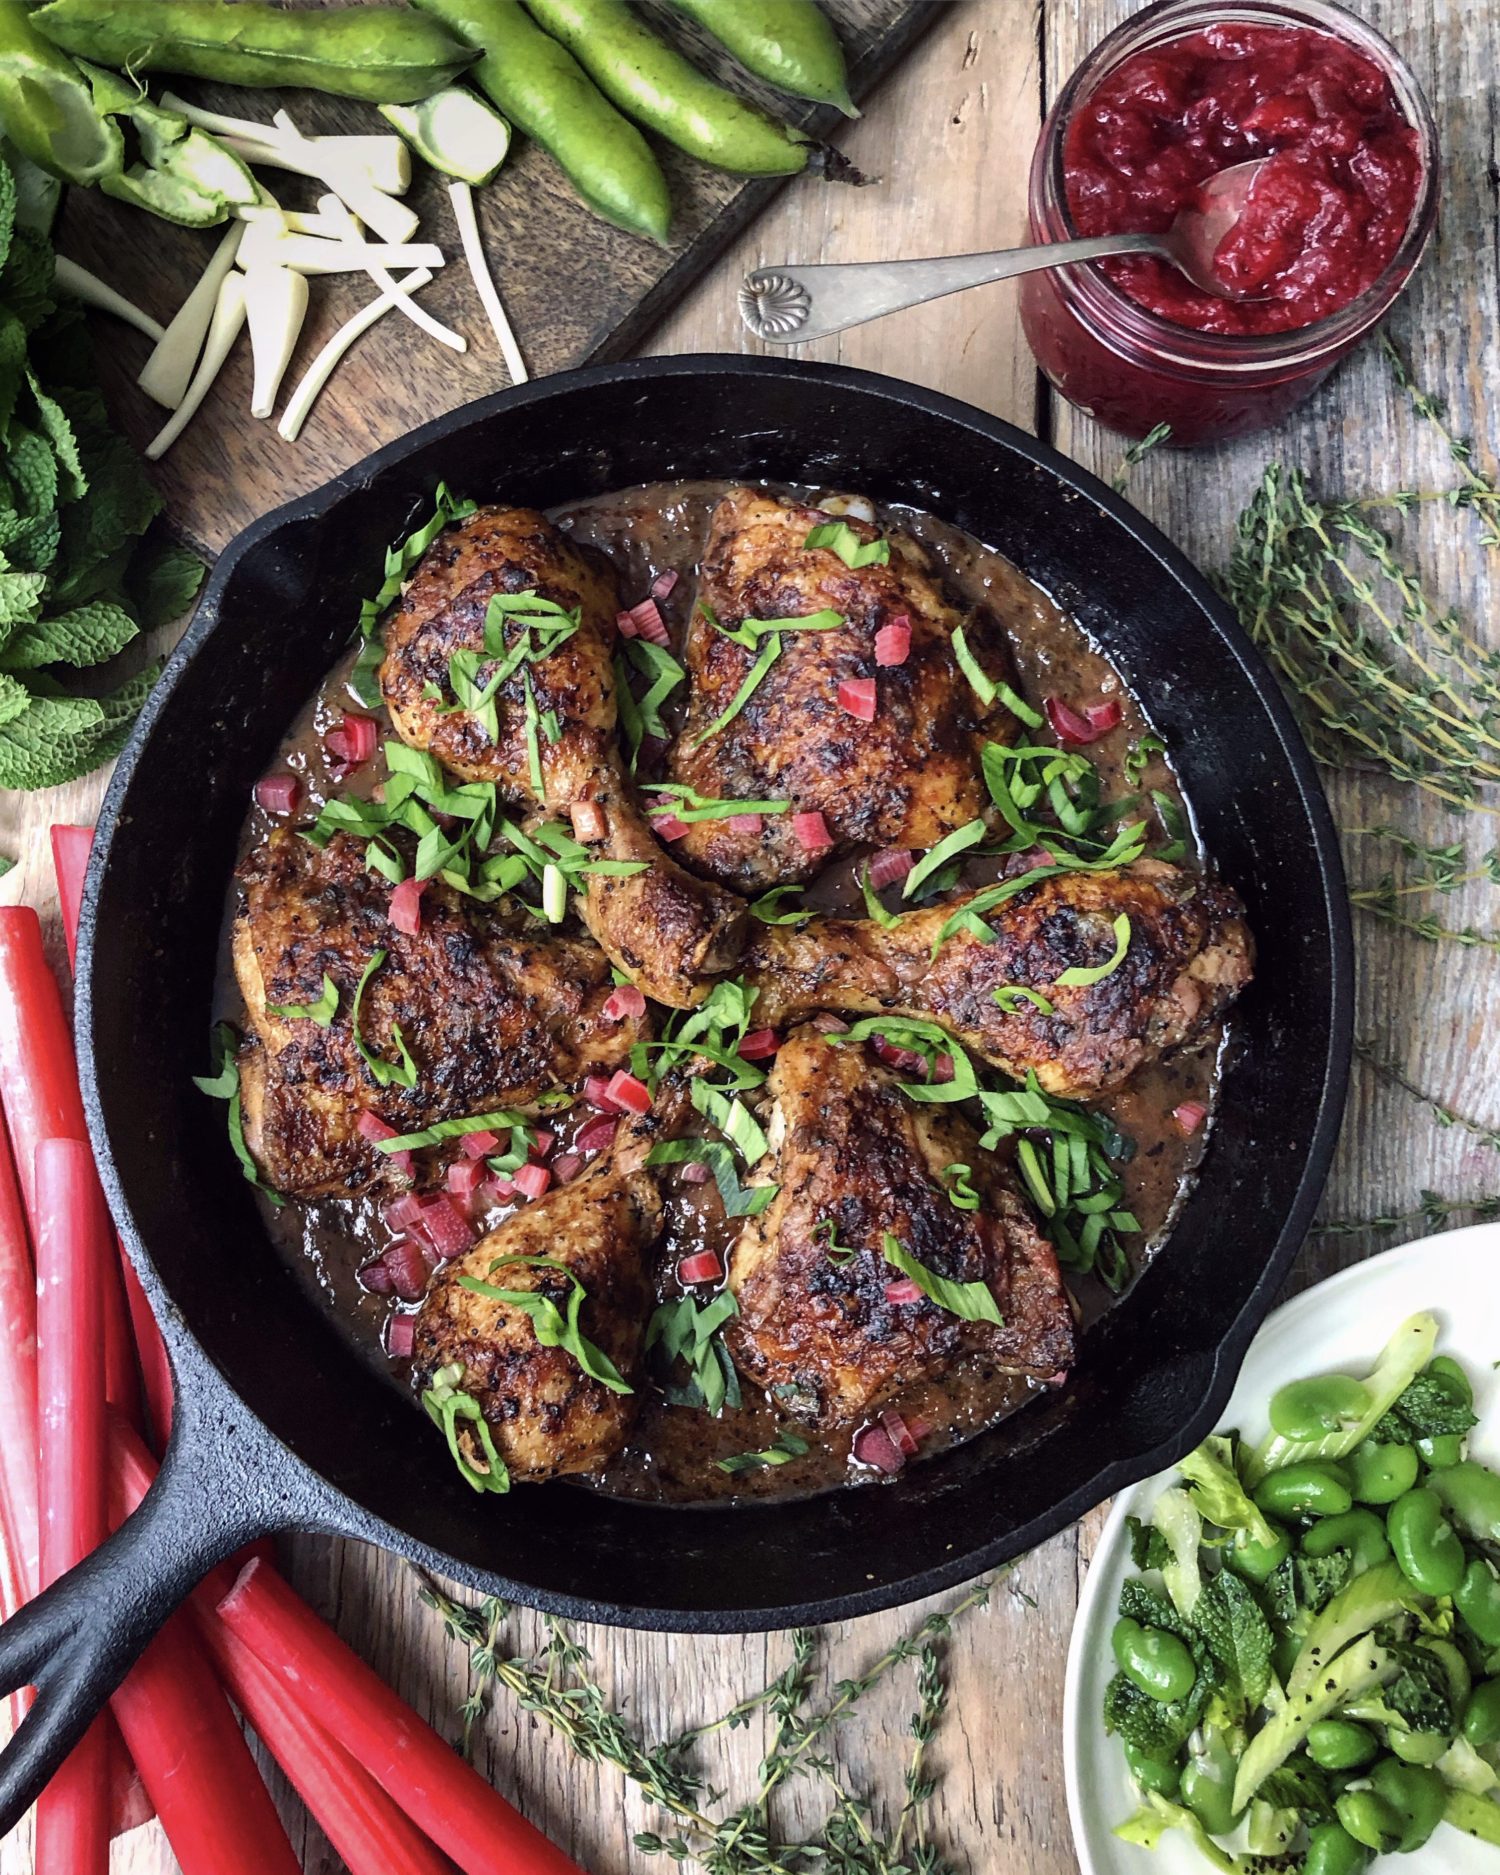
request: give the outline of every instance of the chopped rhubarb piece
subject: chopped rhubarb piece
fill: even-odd
[[[392,1288],[402,1300],[415,1302],[420,1300],[425,1292],[429,1274],[429,1269],[420,1247],[411,1237],[397,1239],[385,1252],[382,1261],[389,1275]]]
[[[255,786],[253,793],[256,804],[264,811],[279,816],[289,816],[296,812],[302,796],[302,783],[299,777],[289,771],[278,771],[263,777]]]
[[[488,1204],[510,1204],[515,1198],[515,1187],[513,1181],[507,1177],[496,1175],[486,1182],[481,1188],[481,1196]]]
[[[1044,699],[1044,709],[1053,730],[1060,742],[1083,747],[1097,740],[1118,720],[1118,705],[1114,705],[1115,713],[1114,721],[1096,725],[1089,714],[1085,714],[1058,697],[1049,696]]]
[[[610,1079],[607,1088],[608,1097],[617,1109],[642,1115],[649,1111],[652,1105],[652,1094],[644,1083],[625,1069],[616,1071]]]
[[[655,599],[650,597],[629,609],[628,615],[634,627],[637,636],[660,647],[666,647],[670,641],[670,636],[658,609]]]
[[[382,1216],[387,1225],[395,1232],[404,1232],[420,1224],[422,1212],[421,1201],[414,1192],[407,1191],[402,1193],[382,1206]]]
[[[356,1131],[363,1137],[373,1142],[397,1137],[397,1129],[372,1110],[366,1109],[360,1113],[356,1122]]]
[[[649,823],[652,831],[658,839],[669,842],[673,842],[682,838],[688,831],[688,825],[671,812],[651,814]]]
[[[492,1131],[478,1131],[462,1134],[460,1143],[462,1152],[468,1157],[481,1160],[494,1152],[499,1145],[499,1136]]]
[[[1110,698],[1100,703],[1086,707],[1084,713],[1090,725],[1098,735],[1103,735],[1118,727],[1122,719],[1122,709],[1120,701],[1116,698]]]
[[[338,725],[328,730],[323,738],[326,751],[334,760],[348,768],[357,768],[372,759],[377,750],[379,742],[379,727],[372,717],[346,712]]]
[[[601,1013],[605,1020],[615,1022],[638,1018],[645,1014],[646,1002],[642,991],[633,984],[618,985],[602,1005]]]
[[[909,848],[891,847],[880,850],[873,855],[869,863],[868,875],[871,886],[877,890],[905,879],[914,867],[915,855]]]
[[[683,1182],[692,1185],[706,1184],[712,1176],[711,1169],[703,1161],[695,1160],[684,1163],[681,1167],[680,1175]]]
[[[545,1129],[538,1129],[528,1150],[529,1159],[536,1162],[544,1160],[555,1142],[555,1132]]]
[[[815,851],[832,847],[834,842],[822,812],[804,812],[793,815],[791,823],[794,835],[804,850]]]
[[[898,1280],[887,1283],[884,1288],[885,1300],[893,1306],[904,1306],[921,1301],[923,1292],[912,1279],[904,1277]]]
[[[880,1416],[880,1423],[891,1442],[903,1457],[913,1456],[918,1449],[917,1440],[907,1423],[895,1409],[885,1409]]]
[[[618,1115],[603,1115],[583,1125],[575,1139],[574,1148],[577,1153],[588,1154],[607,1149],[612,1143],[619,1124]]]
[[[394,1359],[409,1359],[413,1352],[417,1316],[410,1314],[398,1313],[392,1315],[388,1324],[386,1338],[387,1353]]]
[[[935,1083],[950,1083],[955,1077],[956,1071],[954,1057],[948,1053],[941,1053],[936,1056],[932,1062],[930,1079]]]
[[[910,618],[906,615],[898,615],[890,620],[877,631],[874,644],[877,665],[888,667],[900,666],[906,662],[910,652],[911,632]]]
[[[482,1160],[460,1158],[449,1165],[446,1176],[447,1191],[462,1202],[470,1203],[487,1177],[487,1168]]]
[[[575,1153],[568,1153],[559,1156],[554,1162],[552,1168],[554,1177],[558,1185],[569,1183],[584,1169],[585,1161],[581,1154]]]
[[[895,1474],[901,1470],[905,1461],[903,1454],[898,1450],[883,1426],[877,1424],[862,1429],[854,1438],[852,1450],[856,1460],[889,1474]]]
[[[865,722],[874,722],[877,709],[876,683],[874,678],[857,678],[842,680],[837,687],[836,695],[839,706],[846,714]]]
[[[687,1256],[679,1262],[677,1272],[679,1281],[686,1285],[721,1279],[724,1273],[722,1261],[716,1252],[704,1251]]]
[[[669,597],[677,584],[680,576],[677,570],[669,569],[656,577],[650,589],[652,598],[660,602]]]
[[[592,800],[577,800],[570,805],[570,817],[575,838],[586,845],[602,841],[607,837],[608,829],[607,817],[601,804]]]
[[[821,1033],[828,1034],[846,1031],[850,1026],[846,1021],[830,1012],[820,1012],[812,1018],[812,1026]]]
[[[880,1060],[894,1071],[909,1077],[925,1073],[926,1065],[925,1058],[915,1051],[896,1045],[882,1035],[876,1035],[871,1040],[872,1050]]]
[[[426,882],[410,878],[396,885],[391,895],[388,910],[389,921],[395,929],[406,935],[414,936],[419,933],[421,924],[421,901]]]
[[[461,1255],[473,1245],[476,1238],[472,1227],[447,1194],[441,1193],[423,1202],[422,1227],[438,1256],[445,1260]]]
[[[530,1161],[515,1173],[513,1182],[516,1190],[529,1200],[539,1199],[548,1189],[552,1181],[552,1172],[546,1167]]]
[[[726,824],[731,832],[749,837],[757,836],[763,831],[764,817],[758,813],[747,813],[728,816]]]
[[[617,1115],[621,1110],[610,1096],[610,1078],[602,1074],[587,1076],[584,1085],[584,1094],[589,1103],[602,1113]]]
[[[394,1292],[394,1283],[391,1272],[382,1258],[377,1258],[361,1266],[357,1273],[357,1279],[362,1287],[370,1293],[379,1294],[389,1294]]]
[[[637,636],[637,628],[630,612],[622,609],[616,613],[616,626],[622,637],[631,638]]]
[[[1191,1136],[1200,1128],[1208,1114],[1208,1107],[1203,1103],[1195,1101],[1186,1101],[1174,1108],[1172,1116],[1185,1136]]]
[[[774,1028],[764,1028],[751,1032],[742,1039],[738,1051],[743,1058],[754,1061],[767,1058],[776,1054],[782,1044],[781,1036]]]

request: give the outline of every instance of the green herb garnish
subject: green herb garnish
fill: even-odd
[[[453,1363],[437,1370],[428,1389],[420,1396],[423,1407],[444,1433],[451,1456],[465,1482],[478,1492],[502,1495],[510,1490],[509,1472],[495,1446],[479,1400],[460,1388],[466,1372],[462,1363]],[[477,1464],[464,1450],[459,1437],[459,1422],[470,1428],[481,1449],[484,1465]]]
[[[789,800],[728,800],[702,796],[689,786],[662,782],[648,783],[649,791],[658,795],[676,797],[672,803],[662,799],[647,810],[652,817],[671,815],[685,824],[693,824],[751,814],[780,815],[790,811],[792,804]]]
[[[886,929],[894,927],[897,922],[897,916],[885,907],[871,881],[868,861],[860,870],[859,881],[867,916],[879,926]]]
[[[339,990],[326,971],[322,978],[322,994],[315,1003],[300,1005],[280,1005],[266,1004],[267,1013],[279,1018],[310,1020],[322,1027],[329,1027],[335,1019],[339,1003]]]
[[[523,1117],[506,1110],[495,1111],[460,1119],[438,1121],[420,1131],[375,1142],[377,1150],[388,1154],[425,1148],[478,1132],[496,1131],[525,1124]]]
[[[715,1461],[717,1468],[732,1475],[753,1470],[785,1465],[793,1459],[805,1456],[810,1447],[807,1441],[794,1432],[784,1429],[770,1446],[760,1451],[738,1454]]]
[[[960,626],[954,629],[951,640],[956,662],[985,709],[989,709],[998,698],[1007,710],[1028,728],[1035,729],[1042,726],[1044,718],[1004,680],[991,678],[982,668],[968,643],[964,628]]]
[[[943,1277],[920,1262],[906,1250],[892,1233],[884,1232],[882,1239],[883,1253],[886,1260],[908,1277],[926,1296],[944,1310],[968,1321],[982,1321],[1003,1327],[1003,1319],[990,1287],[985,1282],[959,1282]]]
[[[647,1166],[700,1162],[709,1166],[728,1217],[746,1217],[758,1215],[766,1209],[779,1193],[779,1186],[765,1183],[743,1184],[740,1180],[731,1149],[724,1142],[699,1137],[658,1142],[650,1148],[646,1161]]]
[[[903,899],[912,898],[929,879],[950,861],[980,843],[985,836],[986,830],[983,820],[975,819],[949,833],[936,845],[927,851],[907,875],[902,890]]]
[[[825,1240],[825,1249],[830,1262],[843,1263],[858,1254],[855,1248],[838,1241],[836,1220],[827,1217],[814,1228],[813,1236],[815,1241]]]
[[[663,1379],[663,1391],[670,1404],[703,1409],[716,1417],[724,1407],[738,1408],[742,1401],[739,1378],[720,1331],[738,1312],[736,1298],[727,1288],[702,1305],[692,1296],[685,1296],[660,1304],[649,1320],[644,1344],[648,1357],[656,1350],[655,1366]],[[672,1386],[667,1378],[679,1358],[686,1364],[689,1377],[687,1387]]]
[[[1126,957],[1131,937],[1131,922],[1127,914],[1122,913],[1115,918],[1112,925],[1115,942],[1113,953],[1105,963],[1094,967],[1074,966],[1065,969],[1056,979],[1057,987],[1083,987],[1095,985],[1113,974]]]
[[[982,923],[985,915],[1016,895],[1049,878],[1072,872],[1099,872],[1116,870],[1127,866],[1144,853],[1144,824],[1133,823],[1121,828],[1108,848],[1097,859],[1085,860],[1057,849],[1049,864],[1033,866],[1025,872],[974,894],[944,922],[932,946],[932,955],[961,928],[981,942],[993,941],[993,933]]]
[[[750,902],[749,909],[752,916],[769,925],[798,925],[808,922],[817,914],[806,907],[782,911],[778,909],[782,901],[793,896],[800,897],[806,889],[800,885],[791,884],[775,887]]]
[[[950,1202],[955,1208],[965,1211],[977,1211],[980,1205],[980,1195],[971,1182],[972,1166],[962,1163],[952,1163],[943,1168],[942,1176],[953,1181],[946,1189]]]
[[[840,519],[814,526],[805,538],[804,549],[828,549],[835,553],[850,570],[858,570],[871,564],[884,565],[889,564],[891,551],[889,541],[880,537],[866,544],[846,521]]]
[[[746,650],[758,650],[758,654],[735,696],[725,711],[695,737],[693,747],[700,746],[737,716],[781,654],[783,633],[790,631],[825,631],[839,628],[846,622],[843,615],[827,609],[801,617],[772,620],[747,619],[734,629],[723,627],[709,607],[701,604],[700,609],[716,631]]]
[[[1123,770],[1127,783],[1133,788],[1139,787],[1152,756],[1165,753],[1166,745],[1158,736],[1147,733],[1133,742],[1124,757]]]
[[[444,529],[469,517],[478,509],[475,501],[454,499],[446,484],[439,482],[434,499],[434,511],[428,520],[386,551],[383,583],[374,597],[361,602],[358,625],[361,647],[350,681],[350,688],[358,700],[368,708],[378,707],[382,700],[376,673],[385,651],[377,630],[383,615],[398,598],[409,574]]]
[[[492,1275],[503,1267],[519,1265],[556,1271],[567,1277],[570,1284],[566,1317],[553,1300],[538,1290],[508,1290],[472,1276],[459,1276],[457,1284],[476,1294],[522,1311],[530,1318],[539,1346],[561,1348],[573,1358],[584,1373],[614,1393],[627,1394],[634,1392],[607,1355],[582,1333],[578,1319],[586,1294],[584,1286],[567,1264],[547,1256],[509,1256],[495,1259],[489,1266]]]
[[[417,1069],[406,1045],[399,1021],[391,1024],[391,1036],[400,1056],[400,1061],[394,1064],[385,1060],[371,1049],[362,1036],[360,1025],[360,1015],[363,997],[370,980],[386,961],[386,950],[378,949],[374,953],[361,976],[355,995],[350,1018],[357,1050],[376,1083],[380,1087],[398,1085],[408,1090],[416,1087]]]
[[[263,1177],[246,1143],[243,1126],[241,1083],[237,1057],[241,1036],[232,1024],[226,1022],[216,1025],[211,1039],[217,1065],[210,1075],[193,1077],[194,1085],[209,1097],[227,1101],[227,1127],[230,1144],[246,1180],[263,1192],[275,1207],[280,1208],[286,1201]]]
[[[1003,1012],[1009,1014],[1017,1014],[1024,1004],[1029,1004],[1048,1017],[1055,1013],[1054,1006],[1045,996],[1027,986],[1019,985],[1003,985],[994,990],[993,999]]]

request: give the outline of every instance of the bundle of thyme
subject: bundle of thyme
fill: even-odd
[[[531,1658],[505,1651],[501,1643],[511,1609],[494,1597],[466,1606],[417,1570],[420,1598],[441,1615],[448,1636],[468,1647],[472,1691],[461,1711],[465,1748],[494,1688],[509,1690],[521,1710],[541,1718],[587,1762],[614,1766],[663,1814],[664,1833],[649,1830],[633,1837],[637,1850],[682,1864],[694,1862],[715,1875],[957,1875],[929,1836],[929,1804],[935,1787],[925,1760],[948,1700],[942,1643],[962,1616],[985,1605],[1010,1568],[972,1585],[951,1607],[930,1613],[858,1676],[833,1683],[831,1695],[819,1706],[819,1634],[806,1628],[791,1632],[789,1664],[768,1686],[740,1701],[720,1718],[653,1745],[642,1741],[593,1676],[588,1650],[562,1622],[546,1617],[547,1645]],[[872,1796],[849,1789],[826,1748],[828,1737],[895,1668],[910,1660],[916,1664],[910,1747],[898,1809],[882,1822]],[[770,1738],[753,1798],[720,1814],[695,1750],[710,1735],[744,1728],[763,1710],[770,1722]],[[812,1778],[828,1792],[829,1808],[818,1834],[802,1840],[782,1839],[772,1821],[772,1798],[793,1777]]]

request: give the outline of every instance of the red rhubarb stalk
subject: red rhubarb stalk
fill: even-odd
[[[36,1289],[19,1187],[3,1122],[0,1118],[0,1324],[0,1484],[0,1536],[20,1601],[30,1599],[40,1587],[37,1451]]]
[[[70,967],[75,965],[78,922],[85,878],[93,841],[93,828],[72,825],[53,825],[50,830],[52,854],[63,918],[65,936]]]
[[[218,1607],[221,1618],[283,1684],[295,1688],[324,1726],[413,1820],[468,1875],[579,1875],[575,1864],[505,1801],[313,1614],[259,1558],[247,1563]]]
[[[40,1468],[40,1580],[45,1588],[103,1543],[107,1533],[106,1428],[103,1359],[103,1306],[97,1271],[113,1255],[109,1220],[87,1145],[72,1139],[44,1139],[37,1144],[34,1172],[37,1282],[37,1363]],[[108,1875],[111,1826],[109,1735],[96,1721],[37,1800],[35,1875]]]

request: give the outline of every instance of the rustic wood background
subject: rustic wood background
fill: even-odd
[[[939,0],[931,30],[884,83],[842,143],[878,187],[836,191],[808,178],[791,185],[648,342],[662,352],[748,348],[732,302],[740,273],[757,262],[960,251],[1022,240],[1026,168],[1048,98],[1097,38],[1135,8],[1124,0]],[[947,1651],[953,1702],[931,1759],[941,1779],[933,1813],[937,1842],[973,1875],[1068,1875],[1073,1870],[1059,1743],[1063,1667],[1079,1586],[1099,1523],[1099,1512],[1025,1561],[988,1611],[969,1615]],[[1449,401],[1458,429],[1497,436],[1497,158],[1493,74],[1500,65],[1500,12],[1471,0],[1356,0],[1412,61],[1435,106],[1448,164],[1442,230],[1423,272],[1392,321],[1427,385]],[[1223,563],[1235,517],[1265,460],[1305,465],[1317,486],[1350,492],[1452,485],[1441,446],[1410,414],[1377,355],[1366,350],[1278,433],[1186,457],[1159,451],[1133,472],[1130,496],[1207,568]],[[1362,921],[1359,1026],[1416,1080],[1493,1125],[1496,1121],[1495,957],[1484,950],[1423,942]],[[1013,288],[997,285],[893,318],[815,347],[815,354],[918,380],[1038,430],[1088,467],[1109,475],[1122,445],[1044,393],[1018,332]],[[469,1686],[466,1665],[390,1558],[354,1545],[304,1540],[289,1558],[299,1587],[420,1710],[450,1733]],[[478,1762],[593,1875],[662,1868],[631,1849],[632,1832],[661,1825],[612,1770],[583,1766],[549,1732],[501,1695],[485,1727]],[[1328,1216],[1410,1209],[1424,1186],[1466,1195],[1500,1189],[1500,1165],[1465,1133],[1437,1128],[1416,1102],[1359,1069],[1326,1209]],[[587,1634],[601,1676],[651,1737],[718,1714],[787,1663],[786,1638],[702,1639],[596,1631]],[[1435,588],[1500,641],[1489,621],[1494,584],[1473,519],[1430,503],[1403,528]],[[0,797],[0,849],[22,859],[0,893],[50,907],[49,822],[91,819],[102,787],[98,778],[46,797]],[[834,1741],[851,1781],[898,1805],[913,1692],[899,1674]],[[1476,854],[1493,844],[1485,820],[1466,827],[1399,789],[1338,778],[1332,791],[1346,827],[1394,821],[1431,839],[1467,837]],[[862,1669],[924,1612],[910,1608],[831,1629],[822,1641],[828,1681]],[[712,1748],[715,1781],[746,1795],[765,1740],[757,1724]],[[429,411],[391,374],[358,442],[386,440]],[[1291,1283],[1298,1287],[1390,1240],[1368,1236],[1309,1245]],[[116,1848],[116,1875],[161,1875],[175,1866],[155,1825]],[[1446,922],[1500,928],[1488,886],[1442,901]],[[313,1875],[333,1875],[339,1864],[289,1800],[286,1815]],[[790,1831],[814,1826],[822,1810],[816,1784],[802,1784],[777,1818]],[[463,394],[501,381],[492,354],[480,352]],[[20,1836],[0,1852],[4,1875],[31,1867]],[[1374,861],[1351,840],[1351,870],[1369,883]],[[539,1624],[521,1615],[512,1636],[529,1649]],[[522,344],[539,356],[546,336],[521,324]],[[215,496],[241,500],[230,471]]]

